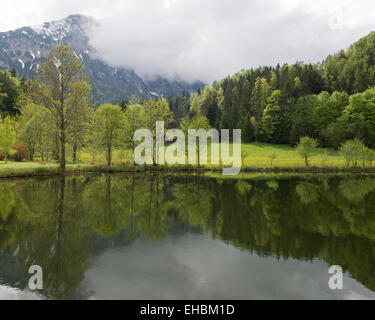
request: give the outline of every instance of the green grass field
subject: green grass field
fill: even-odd
[[[273,167],[305,167],[304,160],[300,157],[295,148],[285,145],[274,145],[258,143],[242,144],[243,164],[248,167],[271,167],[271,162],[270,155],[275,154],[276,158],[273,162]],[[327,149],[317,149],[315,153],[310,160],[310,166],[344,167],[345,163],[343,156],[338,151]],[[14,171],[14,172],[28,170],[38,170],[58,168],[58,165],[56,161],[43,162],[37,159],[33,162],[9,162],[6,164],[0,161],[0,174],[5,172]],[[102,165],[106,163],[104,154],[98,154],[93,157],[89,152],[82,150],[79,154],[79,162],[74,164],[70,163],[71,156],[68,151],[67,158],[68,162],[67,169],[78,169],[85,166]],[[123,152],[115,151],[113,155],[113,165],[130,164],[132,160],[132,152],[128,150]]]
[[[273,166],[282,167],[290,167],[305,166],[304,161],[298,153],[296,149],[286,145],[274,145],[258,143],[254,143],[250,144],[245,144],[241,147],[244,154],[245,152],[244,160],[245,166],[266,167],[271,167],[270,155],[275,154],[276,158],[273,163]],[[330,149],[317,149],[315,153],[309,161],[311,166],[332,166],[336,167],[345,166],[345,162],[343,157],[340,152]],[[327,154],[325,160],[325,153]]]

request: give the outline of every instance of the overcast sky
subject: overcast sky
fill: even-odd
[[[210,82],[241,70],[262,65],[274,65],[278,62],[283,63],[292,63],[296,61],[315,62],[323,60],[326,56],[348,46],[352,43],[375,29],[375,0],[258,0],[135,0],[113,0],[109,1],[97,0],[19,0],[5,1],[1,0],[0,23],[0,31],[5,31],[28,25],[35,25],[43,22],[62,18],[70,14],[79,13],[94,17],[99,21],[100,27],[93,36],[91,42],[98,50],[102,58],[112,65],[131,68],[142,75],[160,75],[191,80],[199,79]]]

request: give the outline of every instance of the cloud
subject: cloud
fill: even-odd
[[[92,299],[146,299],[150,300],[179,299],[185,300],[194,299],[207,299],[212,300],[231,299],[235,300],[250,299],[367,299],[374,298],[375,294],[353,279],[344,274],[344,290],[330,290],[328,286],[328,265],[321,261],[308,262],[293,260],[279,260],[274,257],[260,257],[255,254],[244,252],[222,242],[200,234],[180,234],[176,236],[170,235],[159,241],[149,242],[138,240],[130,246],[124,246],[110,249],[90,260],[90,266],[85,272],[84,278],[76,292],[77,296],[88,296]]]
[[[23,291],[9,287],[2,285],[0,285],[0,300],[40,300],[43,298],[32,292],[28,291]]]
[[[154,0],[150,2],[140,2],[128,4],[109,16],[100,19],[101,26],[92,39],[92,43],[108,63],[134,69],[143,76],[162,75],[170,78],[177,77],[191,80],[200,79],[210,82],[246,68],[283,63],[293,63],[300,59],[309,62],[321,61],[327,55],[347,46],[371,30],[367,24],[363,25],[351,24],[343,25],[340,19],[346,11],[339,5],[321,13],[315,6],[303,7],[301,1],[284,2],[274,1],[238,1],[234,2],[209,0],[203,2],[198,0],[182,1],[172,1]]]
[[[353,42],[375,29],[374,13],[375,5],[373,1],[336,0],[328,1],[286,0],[252,1],[240,0],[234,1],[204,0],[130,0],[126,1],[112,0],[110,5],[105,1],[91,0],[74,1],[68,0],[63,2],[55,0],[50,1],[36,0],[32,4],[28,1],[14,0],[1,11],[0,30],[8,26],[34,24],[63,17],[69,14],[78,13],[89,15],[97,19],[100,25],[92,35],[91,44],[96,47],[100,56],[111,65],[133,69],[142,76],[151,77],[157,75],[188,80],[202,80],[210,82],[241,70],[262,65],[274,65],[278,63],[293,63],[297,61],[314,62],[321,61],[328,55],[348,46]]]

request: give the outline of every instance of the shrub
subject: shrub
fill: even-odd
[[[349,167],[351,162],[354,167],[356,167],[358,163],[358,159],[359,161],[362,155],[366,153],[366,148],[362,142],[362,141],[356,138],[356,139],[348,141],[343,144],[341,148],[341,151],[344,157],[346,162],[346,166]]]
[[[27,147],[24,143],[20,142],[16,142],[13,146],[12,149],[14,150],[14,154],[12,154],[13,159],[18,162],[22,162],[27,156],[28,152],[28,148]]]

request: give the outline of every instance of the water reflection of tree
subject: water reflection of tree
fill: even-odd
[[[277,181],[223,181],[219,184],[209,179],[204,189],[209,194],[201,194],[208,204],[197,207],[197,193],[191,184],[176,184],[174,187],[177,203],[184,203],[188,206],[179,209],[179,218],[213,234],[213,235],[242,249],[264,255],[273,255],[287,259],[292,258],[307,260],[321,258],[332,264],[340,264],[354,276],[372,289],[375,289],[375,281],[370,276],[375,273],[375,217],[372,212],[375,205],[375,180],[371,177],[355,179],[356,192],[349,197],[343,190],[343,184],[347,183],[345,178],[331,177],[332,178],[281,179]]]
[[[80,199],[76,199],[78,192],[73,189],[74,179],[66,183],[65,178],[41,183],[31,183],[30,187],[18,191],[14,193],[17,204],[14,208],[17,219],[17,228],[11,246],[18,249],[17,258],[25,263],[20,264],[23,269],[22,273],[26,276],[31,265],[41,265],[44,272],[44,293],[47,297],[56,298],[63,298],[69,295],[80,282],[82,277],[82,273],[86,265],[89,248],[85,212],[80,206]]]
[[[17,226],[16,223],[16,217],[14,213],[14,208],[15,204],[14,195],[12,188],[15,184],[7,183],[9,184],[0,183],[0,251],[5,248],[9,246],[15,239],[15,234]]]
[[[14,252],[18,249],[17,260],[26,261],[23,272],[26,277],[28,267],[33,264],[42,265],[45,273],[45,295],[54,298],[69,298],[82,279],[95,234],[105,238],[110,238],[125,230],[126,241],[133,241],[140,236],[146,239],[162,239],[177,222],[196,227],[243,250],[265,255],[308,260],[320,258],[331,264],[339,264],[368,287],[375,289],[375,280],[371,276],[375,271],[375,218],[373,211],[375,204],[375,180],[371,177],[352,177],[348,180],[342,177],[278,179],[268,180],[218,180],[197,176],[169,176],[157,175],[131,176],[111,176],[83,177],[37,181],[24,184],[0,184],[0,249]]]

